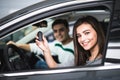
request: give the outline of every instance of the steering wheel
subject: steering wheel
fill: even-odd
[[[4,61],[6,65],[6,68],[10,71],[23,70],[31,69],[31,68],[27,59],[27,55],[24,53],[23,49],[19,48],[16,46],[12,44],[8,44],[10,45],[6,45],[4,49],[4,55],[3,53],[4,57]]]

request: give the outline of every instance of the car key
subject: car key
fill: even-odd
[[[42,35],[43,35],[41,31],[40,30],[37,34],[39,42],[40,41],[42,41],[43,40]]]

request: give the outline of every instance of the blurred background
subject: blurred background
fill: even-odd
[[[4,17],[7,15],[19,10],[30,5],[40,2],[45,1],[46,0],[0,0],[0,12],[1,10],[0,15],[0,20],[3,16]]]

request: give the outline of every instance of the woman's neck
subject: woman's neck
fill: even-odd
[[[99,48],[98,44],[95,46],[93,46],[95,47],[90,50],[91,56],[89,58],[90,61],[92,61],[96,59],[97,58],[101,57],[102,56],[99,52]]]

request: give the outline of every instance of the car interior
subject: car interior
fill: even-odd
[[[68,23],[69,21],[69,26],[70,30],[69,34],[72,38],[72,31],[74,23],[78,18],[84,16],[89,15],[93,16],[97,18],[101,24],[104,30],[106,36],[107,32],[107,28],[109,21],[110,15],[110,11],[106,9],[98,7],[98,8],[95,9],[91,8],[82,9],[73,11],[66,12],[51,16],[37,21],[30,24],[26,25],[23,27],[13,32],[7,36],[3,38],[0,42],[1,43],[0,45],[2,45],[0,49],[4,54],[1,56],[5,56],[0,58],[1,59],[0,70],[2,71],[6,70],[6,66],[8,67],[8,70],[12,70],[14,71],[19,70],[34,69],[34,67],[33,66],[39,58],[45,59],[44,58],[41,54],[39,57],[34,55],[34,54],[19,48],[13,45],[6,45],[8,41],[13,41],[17,43],[22,44],[34,43],[35,41],[35,37],[38,31],[42,31],[45,36],[47,39],[49,43],[55,40],[53,34],[53,30],[52,32],[51,26],[52,22],[56,19],[62,18],[63,19],[67,19]],[[43,26],[41,25],[36,28],[33,27],[36,27],[32,25],[38,24],[43,22],[44,21],[48,22],[45,25],[47,26]],[[57,56],[53,56],[56,61],[59,62],[57,58]],[[3,65],[3,64],[4,62],[8,64],[6,65]]]

